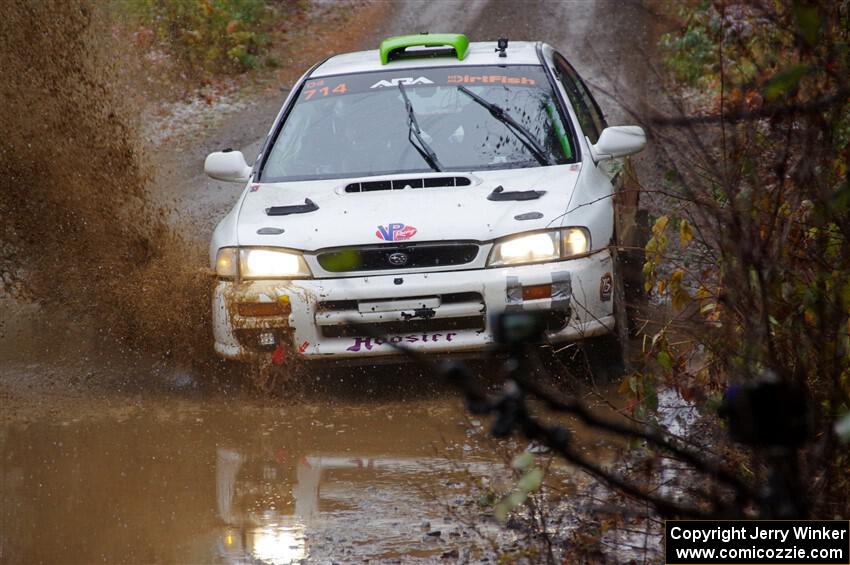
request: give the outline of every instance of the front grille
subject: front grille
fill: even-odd
[[[361,271],[412,269],[455,266],[471,263],[478,255],[479,247],[477,243],[467,242],[456,242],[452,243],[430,243],[402,245],[385,245],[341,248],[319,252],[316,257],[321,267],[328,272],[337,273]]]
[[[461,176],[449,176],[445,177],[409,178],[400,179],[381,180],[357,182],[346,185],[345,190],[346,193],[353,193],[388,190],[399,190],[409,188],[459,187],[472,185],[470,178]]]

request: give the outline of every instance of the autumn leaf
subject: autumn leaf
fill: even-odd
[[[670,285],[671,302],[674,308],[678,310],[682,309],[691,299],[690,295],[684,287],[683,284],[684,272],[680,270],[676,270],[671,274],[669,286]]]
[[[657,357],[657,361],[660,366],[667,371],[672,371],[672,360],[669,355],[666,351],[660,351]]]
[[[686,247],[693,238],[693,233],[691,225],[688,221],[683,219],[679,225],[679,237],[681,249],[682,248]]]
[[[653,226],[652,231],[653,235],[657,237],[661,235],[666,229],[669,219],[667,215],[661,215],[655,222]]]

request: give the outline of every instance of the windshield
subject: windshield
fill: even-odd
[[[267,156],[260,176],[264,182],[352,177],[443,170],[511,169],[574,162],[574,146],[558,112],[551,88],[542,68],[538,66],[481,66],[412,69],[333,76],[307,81]]]

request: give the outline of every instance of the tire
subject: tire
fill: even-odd
[[[642,249],[618,247],[614,247],[614,273],[613,312],[615,320],[615,328],[612,335],[617,341],[624,369],[630,371],[633,365],[633,356],[639,349],[636,342],[640,329],[640,323],[646,302],[646,295],[644,291],[642,269],[644,261],[644,254]]]
[[[614,286],[612,296],[615,327],[610,334],[585,339],[566,346],[556,347],[541,352],[543,367],[557,380],[572,377],[599,383],[615,382],[633,369],[633,358],[640,350],[639,345],[635,339],[640,329],[641,313],[647,300],[643,287],[643,272],[644,254],[641,239],[646,221],[646,212],[640,211],[636,216],[632,239],[628,244],[612,245],[613,275]]]
[[[540,359],[543,371],[557,383],[565,385],[572,385],[577,380],[600,384],[613,382],[619,379],[625,372],[623,349],[616,333],[589,338],[551,348],[545,348],[540,351]]]

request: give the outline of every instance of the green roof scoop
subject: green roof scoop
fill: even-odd
[[[403,56],[416,56],[417,52],[404,52],[408,47],[440,47],[453,49],[459,61],[466,57],[469,47],[469,40],[464,34],[441,33],[437,34],[421,33],[421,34],[390,37],[382,41],[379,49],[382,64],[387,64],[390,60]],[[421,52],[421,56],[431,56],[435,53]]]

